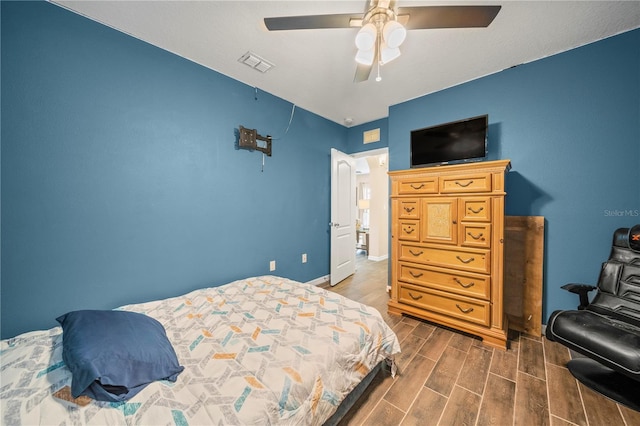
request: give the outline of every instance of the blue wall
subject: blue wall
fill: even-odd
[[[508,174],[506,209],[509,215],[545,216],[546,235],[543,310],[544,320],[555,309],[576,308],[577,297],[560,289],[567,282],[596,283],[601,262],[608,257],[613,230],[619,227],[628,227],[640,222],[640,70],[640,30],[636,30],[573,50],[521,66],[391,107],[389,117],[390,170],[406,169],[409,165],[409,132],[413,129],[487,113],[489,117],[489,158],[494,159],[512,159],[512,171]]]
[[[2,339],[32,329],[52,327],[55,317],[71,309],[100,309],[176,295],[204,286],[221,284],[239,278],[267,273],[270,259],[278,262],[275,273],[305,282],[329,274],[329,219],[330,147],[347,150],[347,128],[298,108],[286,135],[292,104],[263,92],[246,85],[46,2],[2,2],[2,156],[2,298],[1,303]],[[236,149],[236,133],[239,124],[275,137],[272,157],[267,157],[262,173],[262,153]],[[308,253],[308,263],[301,264],[301,253]]]

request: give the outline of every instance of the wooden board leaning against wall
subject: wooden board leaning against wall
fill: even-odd
[[[523,332],[537,337],[541,336],[542,322],[543,255],[544,251],[544,217],[538,216],[505,216],[505,230],[504,234],[505,242],[504,291],[505,295],[504,308],[509,320],[509,328]]]

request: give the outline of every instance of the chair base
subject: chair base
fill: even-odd
[[[579,358],[571,360],[567,363],[567,367],[574,377],[588,387],[597,392],[611,399],[636,411],[640,411],[640,394],[638,390],[640,382],[634,380],[605,366],[594,360],[589,358]]]

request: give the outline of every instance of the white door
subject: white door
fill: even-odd
[[[355,230],[356,196],[355,159],[348,155],[332,148],[331,155],[331,249],[330,285],[334,286],[355,272],[355,251],[356,235]]]

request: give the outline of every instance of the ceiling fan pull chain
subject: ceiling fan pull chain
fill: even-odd
[[[376,54],[376,58],[375,58],[377,66],[377,73],[376,82],[380,82],[382,79],[380,73],[381,49],[380,31],[378,29],[377,45]]]

